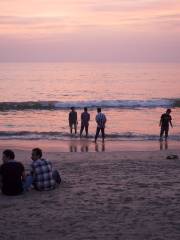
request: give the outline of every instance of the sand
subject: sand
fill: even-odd
[[[57,239],[64,240],[88,240],[92,239],[107,240],[119,239],[126,240],[180,240],[180,160],[166,160],[168,154],[178,154],[180,158],[180,150],[167,151],[134,151],[73,153],[47,152],[43,155],[51,160],[56,168],[61,172],[62,180],[61,184],[57,189],[46,192],[40,192],[31,190],[23,195],[16,197],[10,197],[0,194],[0,239],[4,240],[8,239],[19,240],[23,239],[28,240],[33,239],[53,240]],[[30,160],[30,150],[16,150],[16,158],[24,163],[27,170]]]

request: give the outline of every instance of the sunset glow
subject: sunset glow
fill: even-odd
[[[33,0],[29,1],[17,0],[1,0],[0,5],[1,12],[0,21],[0,48],[1,54],[0,61],[18,60],[101,60],[102,57],[104,60],[137,61],[180,61],[180,56],[176,50],[179,46],[180,38],[179,23],[180,25],[180,2],[177,0],[110,0],[101,1],[79,0]],[[129,50],[127,52],[123,51],[125,47]],[[166,59],[163,52],[166,51]],[[24,50],[24,54],[19,53]],[[33,55],[32,51],[37,51]],[[141,55],[139,53],[141,47]],[[92,51],[95,52],[92,56]]]

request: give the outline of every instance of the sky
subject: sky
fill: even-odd
[[[180,62],[180,0],[27,0],[0,0],[0,62],[39,61],[96,61],[141,62]]]

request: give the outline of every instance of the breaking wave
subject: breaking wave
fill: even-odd
[[[78,109],[85,107],[91,108],[102,107],[105,109],[108,108],[119,108],[126,109],[147,108],[153,108],[162,107],[166,108],[171,107],[180,107],[180,98],[176,99],[161,99],[139,100],[110,100],[94,101],[96,100],[88,101],[65,101],[67,102],[59,101],[41,101],[13,102],[0,102],[0,111],[14,111],[35,110],[57,110],[64,109],[64,110],[68,109],[73,106],[77,108]]]
[[[79,139],[79,135],[70,135],[69,133],[65,132],[38,132],[18,131],[20,132],[12,131],[0,131],[0,140],[16,139],[23,140],[62,140]],[[106,138],[110,140],[115,140],[124,141],[128,140],[129,141],[142,141],[147,140],[145,141],[152,140],[158,140],[159,136],[157,135],[139,134],[131,132],[128,132],[124,133],[116,133],[106,134]],[[171,135],[170,138],[172,140],[180,141],[180,133],[176,135]],[[94,135],[90,134],[92,135],[89,135],[89,139],[93,139]]]

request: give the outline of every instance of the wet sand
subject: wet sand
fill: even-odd
[[[173,140],[165,141],[154,141],[156,140],[150,141],[151,140],[145,141],[118,141],[106,140],[104,144],[103,144],[101,139],[98,139],[97,144],[94,144],[93,140],[84,138],[80,139],[72,139],[70,140],[20,140],[16,139],[12,140],[0,140],[0,148],[4,149],[6,148],[19,149],[30,150],[38,146],[47,152],[106,152],[129,151],[146,151],[169,150],[173,150],[180,149],[180,141],[171,141]]]
[[[125,151],[103,152],[81,152],[71,153],[56,151],[49,151],[44,153],[44,157],[52,161],[55,167],[60,171],[62,179],[61,185],[56,190],[45,192],[40,192],[31,190],[23,195],[16,197],[10,197],[0,194],[0,239],[7,240],[12,239],[19,240],[23,239],[30,240],[35,239],[54,240],[58,239],[69,240],[88,240],[92,239],[107,240],[115,239],[130,240],[179,240],[180,238],[180,168],[180,159],[176,160],[166,160],[168,154],[176,154],[180,156],[180,150],[167,150],[165,151]],[[23,162],[27,170],[30,162],[30,149],[16,150],[16,159]]]

